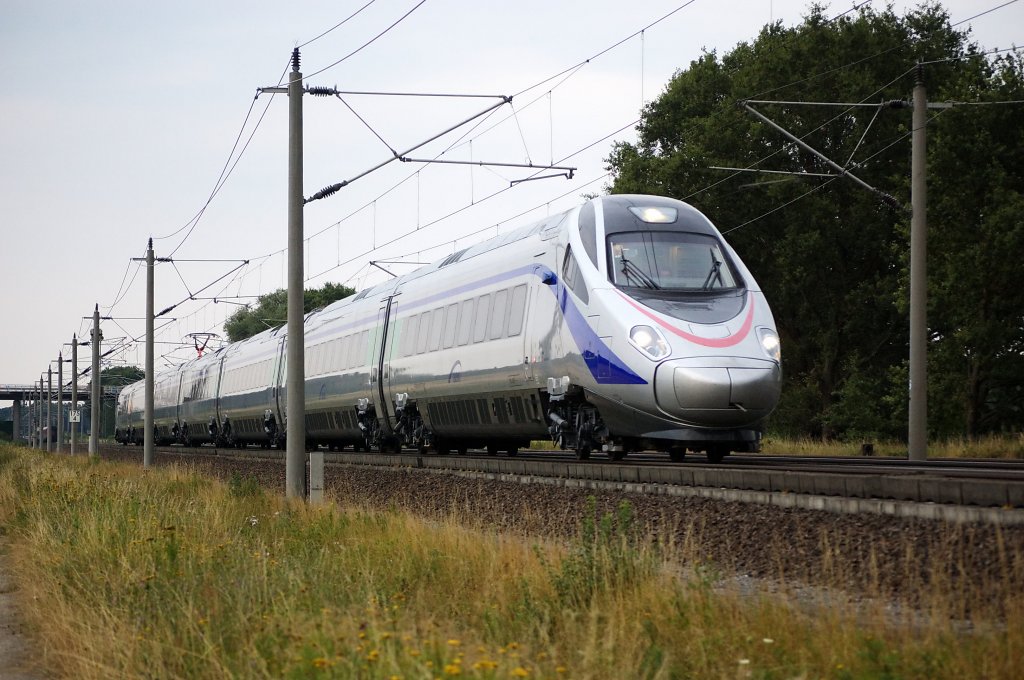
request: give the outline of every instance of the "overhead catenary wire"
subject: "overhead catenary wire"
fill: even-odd
[[[465,205],[445,215],[423,225],[418,229],[413,229],[386,242],[378,244],[373,248],[356,255],[314,275],[303,279],[307,282],[360,259],[376,251],[391,245],[439,223],[506,192],[514,187],[508,186],[493,192],[479,199],[474,203]],[[637,119],[559,159],[555,163],[561,163],[589,149],[638,123],[640,119]],[[569,193],[579,190],[575,187]],[[544,171],[540,169],[534,175]]]
[[[310,78],[320,74],[342,63],[368,47],[401,23],[424,4],[427,0],[421,0],[418,3],[386,28],[377,34],[372,38],[338,60],[320,69],[309,74],[305,77]]]
[[[792,199],[734,227],[722,230],[721,234],[725,235],[743,228],[795,203],[827,186],[837,180],[842,179],[844,175],[833,175],[820,184]],[[893,146],[905,140],[913,134],[913,128],[893,139],[890,143],[864,159],[861,163],[865,163],[880,155]],[[945,110],[941,110],[927,120],[929,124],[945,111]]]
[[[377,0],[370,0],[344,19],[330,28],[316,36],[298,45],[297,48],[301,49],[324,37],[339,28],[371,6]]]
[[[601,50],[592,56],[578,63],[517,92],[513,97],[519,96],[562,76],[560,81],[524,106],[518,108],[520,112],[525,110],[563,84],[588,64],[649,29],[663,22],[691,4],[696,0],[689,0],[661,17],[649,23],[640,29]],[[373,199],[341,218],[311,235],[310,239],[338,226],[377,202],[417,175],[417,171],[409,174]],[[456,148],[489,118],[494,115],[496,109],[479,121],[437,156],[437,158]],[[341,94],[380,94],[384,96],[408,96],[412,93],[371,93],[359,91],[337,91]],[[466,142],[471,144],[473,140],[513,117],[514,114],[510,114]],[[280,249],[252,259],[266,259],[282,253],[285,249]],[[510,181],[491,168],[483,166],[506,181]],[[485,97],[494,97],[502,95],[478,95]],[[466,95],[441,95],[445,96],[468,96]]]

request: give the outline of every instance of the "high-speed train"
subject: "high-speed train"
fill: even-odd
[[[762,423],[778,403],[781,383],[780,345],[771,310],[753,277],[713,224],[695,208],[678,200],[646,195],[609,195],[486,241],[308,314],[305,319],[305,428],[308,447],[466,452],[471,447],[514,454],[531,441],[548,438],[583,459],[600,450],[615,460],[637,450],[665,451],[678,461],[689,451],[704,452],[715,463],[731,452],[759,451]],[[154,407],[155,439],[162,443],[283,446],[286,427],[286,326],[223,347],[155,377]],[[142,442],[144,381],[128,386],[119,396],[116,437],[125,444]]]

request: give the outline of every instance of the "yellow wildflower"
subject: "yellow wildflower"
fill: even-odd
[[[446,675],[456,676],[461,674],[461,668],[458,664],[450,663],[444,666],[444,671]]]
[[[511,675],[515,677],[519,677],[521,678],[529,676],[529,671],[521,666],[517,667],[511,671]]]

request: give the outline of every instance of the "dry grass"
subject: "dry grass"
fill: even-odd
[[[639,540],[629,506],[601,518],[585,511],[578,540],[562,545],[465,527],[453,520],[428,522],[403,513],[289,503],[240,478],[223,485],[181,467],[154,470],[54,457],[0,445],[0,522],[10,534],[17,579],[46,668],[58,677],[95,678],[335,677],[340,678],[528,677],[621,678],[717,677],[742,678],[1018,677],[1024,646],[1021,597],[999,604],[1003,622],[989,622],[984,607],[969,608],[971,620],[958,620],[950,614],[965,611],[954,592],[939,593],[907,616],[893,611],[883,599],[852,603],[806,597],[783,584],[776,592],[753,594],[694,558],[702,553],[698,537],[683,547]],[[1008,580],[1019,570],[1020,555],[1005,556]],[[826,563],[840,583],[842,568]]]
[[[768,434],[762,440],[762,451],[767,454],[798,456],[863,456],[862,447],[865,443],[872,445],[874,457],[907,457],[907,446],[905,442],[856,440],[843,441],[804,437],[800,438],[789,438]],[[957,438],[928,442],[928,457],[933,459],[952,458],[979,459],[1024,459],[1024,433],[999,435],[986,435],[974,438]],[[552,443],[547,440],[531,441],[530,450],[539,451],[551,451]]]
[[[874,456],[907,457],[907,443],[891,441],[871,442],[826,440],[807,438],[790,439],[769,435],[763,439],[763,452],[768,454],[820,456],[861,456],[863,443],[871,443]],[[929,442],[927,452],[929,459],[957,458],[980,459],[1024,459],[1024,434],[988,435],[975,438],[960,438]]]

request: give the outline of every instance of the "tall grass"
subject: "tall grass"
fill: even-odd
[[[762,443],[763,452],[769,454],[823,456],[863,456],[863,444],[870,444],[874,456],[907,456],[907,446],[905,442],[860,440],[826,440],[811,438],[787,438],[774,435],[766,435]],[[998,435],[994,434],[971,438],[964,437],[929,441],[928,446],[928,458],[1009,459],[1024,459],[1024,434],[1012,434]]]
[[[906,457],[908,453],[907,443],[893,440],[876,441],[870,438],[837,440],[806,437],[784,437],[768,433],[762,440],[762,451],[767,454],[798,456],[864,456],[863,446],[869,443],[872,455],[882,457]],[[992,434],[973,438],[963,437],[929,441],[928,446],[928,457],[933,458],[999,459],[1011,459],[1024,460],[1024,433]],[[531,441],[530,450],[541,451],[551,450],[553,444],[548,440]]]
[[[0,520],[11,537],[15,575],[45,669],[60,677],[95,678],[333,677],[337,678],[534,677],[610,678],[733,677],[747,678],[1018,677],[1024,646],[1020,599],[1004,603],[1005,622],[953,621],[947,615],[899,617],[884,602],[848,607],[785,592],[749,594],[707,564],[678,562],[701,554],[700,546],[653,542],[638,528],[628,504],[599,517],[592,503],[582,509],[579,537],[567,545],[462,527],[455,521],[426,521],[407,514],[287,502],[238,477],[222,484],[182,467],[152,470],[60,458],[0,445]]]

